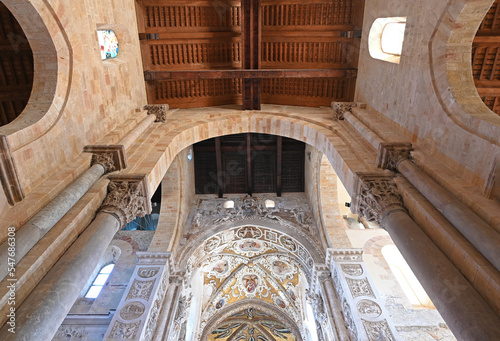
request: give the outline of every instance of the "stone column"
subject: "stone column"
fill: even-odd
[[[336,335],[336,339],[340,341],[350,341],[349,334],[346,327],[346,322],[344,319],[342,312],[342,308],[338,297],[337,297],[330,272],[325,265],[315,265],[314,272],[314,277],[319,287],[328,316],[331,322],[331,326]]]
[[[41,340],[51,340],[85,285],[116,232],[128,222],[133,220],[137,216],[143,216],[151,210],[148,197],[146,180],[145,176],[116,176],[110,176],[110,182],[108,186],[108,194],[104,201],[100,211],[94,220],[59,260],[15,312],[16,318],[15,333],[9,332],[10,325],[5,325],[0,331],[0,339],[6,341],[20,340],[24,341]]]
[[[459,230],[461,234],[475,246],[481,253],[486,258],[500,271],[500,234],[496,231],[476,214],[453,195],[441,186],[411,162],[411,143],[384,143],[380,145],[377,160],[378,166],[385,169],[396,170],[400,172],[425,198],[430,201],[442,215]]]
[[[355,186],[356,191],[353,200],[353,211],[364,216],[369,220],[374,220],[386,229],[409,265],[456,337],[460,340],[475,341],[496,340],[500,334],[500,319],[491,308],[456,268],[432,241],[409,216],[403,204],[402,199],[392,178],[385,173],[359,173]]]
[[[170,253],[160,253],[141,252],[137,253],[138,263],[120,303],[107,331],[103,340],[133,340],[148,341],[152,339],[166,292],[168,287],[171,263],[170,262]]]
[[[332,274],[335,290],[341,302],[342,311],[350,333],[352,341],[377,340],[384,340],[391,341],[400,339],[394,325],[385,312],[385,307],[363,263],[361,249],[328,249],[328,253],[326,263],[328,268]]]
[[[19,262],[42,237],[68,212],[99,179],[105,174],[109,172],[125,168],[124,156],[125,152],[122,146],[118,146],[118,148],[108,147],[93,148],[93,153],[91,167],[58,195],[47,205],[42,209],[16,232],[16,248],[15,265]],[[8,247],[7,243],[3,243],[0,247],[0,280],[4,278],[7,274],[7,255]]]

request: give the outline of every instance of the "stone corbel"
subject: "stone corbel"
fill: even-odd
[[[402,198],[393,179],[393,175],[389,175],[377,173],[357,173],[355,185],[355,194],[352,201],[352,211],[364,217],[369,221],[376,221],[379,225],[383,226],[383,219],[391,212],[397,210],[401,210],[406,212]]]
[[[91,167],[95,164],[99,164],[103,166],[106,173],[123,170],[127,167],[125,149],[123,145],[88,145],[84,147],[83,151],[89,153],[93,153],[91,161]]]
[[[331,105],[333,109],[333,119],[336,121],[340,120],[344,120],[344,113],[347,112],[352,113],[352,108],[358,107],[362,109],[366,109],[366,104],[362,103],[354,102],[337,102],[333,101]]]
[[[148,115],[153,115],[157,116],[155,122],[165,123],[166,121],[166,114],[169,109],[169,108],[168,104],[151,104],[143,106],[143,109],[146,110]]]
[[[113,215],[120,221],[122,229],[129,222],[134,220],[137,217],[142,217],[150,213],[152,209],[148,193],[146,175],[134,175],[127,174],[123,175],[111,175],[108,177],[110,181],[108,185],[108,193],[101,206],[100,210]]]
[[[388,169],[392,171],[396,171],[399,163],[405,160],[411,160],[411,151],[413,150],[411,142],[391,142],[389,143],[381,143],[379,147],[377,158],[377,167],[384,169]]]

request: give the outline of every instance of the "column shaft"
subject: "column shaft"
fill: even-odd
[[[394,210],[385,216],[382,223],[412,269],[457,339],[467,341],[478,341],[497,340],[500,333],[500,319],[470,284],[410,217],[404,210]]]
[[[15,341],[51,340],[62,322],[70,310],[112,239],[120,227],[120,222],[113,215],[102,212],[97,215],[95,219],[55,265],[16,311],[16,334],[9,332],[9,324],[5,325],[0,331],[0,339],[7,341]]]
[[[468,240],[494,265],[496,269],[500,271],[500,235],[488,224],[450,193],[428,176],[416,166],[408,160],[403,160],[397,166],[397,170],[414,186],[423,194],[425,198],[435,206],[437,210],[441,212],[446,219],[452,223],[462,234]]]
[[[41,238],[70,210],[101,177],[105,172],[104,167],[99,164],[95,164],[64,190],[25,224],[16,232],[16,252],[15,259],[16,265]],[[8,243],[3,243],[0,247],[0,280],[4,278],[7,274],[7,259]]]
[[[346,327],[342,312],[341,305],[336,294],[332,279],[328,277],[328,279],[320,283],[321,290],[325,299],[324,301],[327,307],[325,308],[328,310],[330,317],[332,321],[332,327],[334,327],[337,332],[337,334],[339,341],[350,341],[349,334]]]

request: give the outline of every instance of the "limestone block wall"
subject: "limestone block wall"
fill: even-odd
[[[481,195],[488,189],[488,180],[493,171],[495,159],[500,153],[500,120],[481,103],[466,106],[479,98],[470,95],[470,89],[466,91],[465,87],[473,85],[470,64],[470,45],[467,49],[482,18],[492,1],[488,0],[479,1],[375,0],[366,2],[356,99],[368,104],[369,111],[376,117],[381,114],[388,118],[386,126],[390,126],[392,121],[397,135],[387,134],[388,141],[398,141],[402,137],[433,158],[440,161],[444,167],[440,171],[449,173],[444,176],[456,177],[458,182],[466,183]],[[396,64],[374,59],[368,54],[368,33],[374,20],[381,17],[407,17],[405,37],[400,64]],[[455,47],[460,47],[460,53],[450,51]],[[456,102],[462,97],[467,99],[460,103]]]
[[[31,32],[34,24],[47,27],[34,27],[41,32],[46,32],[46,42],[34,34],[27,34],[35,56],[35,80],[32,99],[20,119],[0,129],[0,135],[5,135],[10,149],[5,154],[12,157],[20,186],[27,196],[43,180],[53,175],[66,164],[75,163],[71,173],[60,186],[64,186],[82,171],[80,156],[85,145],[105,142],[104,137],[121,123],[137,114],[136,109],[142,107],[146,102],[135,13],[135,0],[76,1],[4,0],[16,18],[21,18],[21,26]],[[118,36],[120,47],[119,55],[116,59],[101,61],[96,29],[113,29]],[[42,52],[51,50],[50,43],[55,51],[53,56],[44,57]],[[56,58],[50,65],[45,58]],[[47,70],[42,69],[43,65],[51,67]],[[36,77],[45,77],[42,82]]]

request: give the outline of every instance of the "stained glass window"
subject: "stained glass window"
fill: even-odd
[[[101,59],[103,60],[117,57],[118,53],[118,40],[114,31],[110,30],[97,30],[99,45],[100,45]]]
[[[110,274],[113,269],[115,264],[109,264],[105,266],[101,269],[101,270],[92,284],[92,285],[85,296],[87,298],[97,298],[99,294],[106,282]]]

